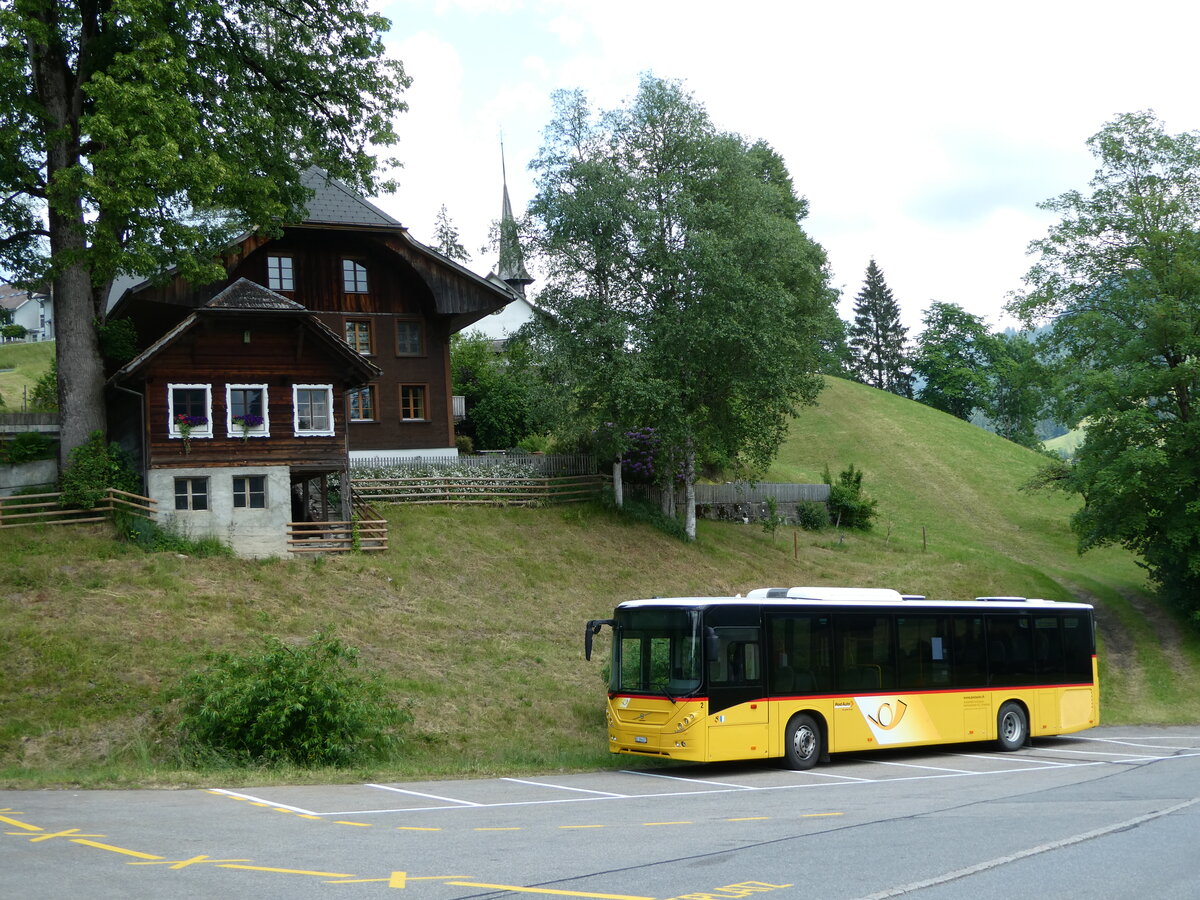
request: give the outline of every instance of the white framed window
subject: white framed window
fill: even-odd
[[[237,438],[270,437],[269,420],[268,386],[264,384],[226,384],[226,428],[228,436]]]
[[[190,384],[172,383],[167,385],[168,397],[168,436],[174,439],[189,438],[189,439],[213,437],[212,414],[212,392],[210,384]]]
[[[294,291],[293,260],[291,256],[267,256],[268,288],[277,291]]]
[[[366,267],[358,261],[350,259],[343,259],[343,280],[345,293],[368,293],[368,280]]]
[[[333,436],[334,432],[332,385],[306,384],[295,384],[293,389],[294,433],[298,436]]]
[[[233,496],[233,505],[235,509],[240,508],[262,509],[266,508],[266,476],[259,475],[251,476],[234,476],[232,480]]]

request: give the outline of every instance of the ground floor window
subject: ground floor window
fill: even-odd
[[[375,407],[375,389],[372,385],[362,388],[348,391],[347,395],[350,421],[360,422],[365,421],[372,421],[376,420]]]
[[[426,411],[426,390],[424,385],[401,385],[400,390],[401,416],[402,420],[423,420],[427,418]]]
[[[208,510],[208,479],[204,477],[189,477],[187,478],[176,478],[174,482],[175,510]]]
[[[266,507],[266,476],[258,475],[254,476],[233,476],[233,504],[235,508],[255,508],[260,509]]]

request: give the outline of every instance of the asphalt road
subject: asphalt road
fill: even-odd
[[[734,900],[761,895],[814,898],[1020,898],[1025,897],[1200,898],[1195,861],[1200,833],[1200,728],[1105,727],[1005,754],[981,744],[844,756],[802,774],[761,763],[646,770],[633,759],[624,771],[473,781],[162,791],[0,791],[0,898],[301,898],[447,900],[458,898],[580,897],[601,900]]]

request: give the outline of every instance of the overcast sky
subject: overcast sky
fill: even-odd
[[[539,151],[554,89],[583,88],[597,109],[611,108],[633,97],[641,72],[682,81],[721,129],[768,141],[785,158],[798,191],[811,202],[805,228],[828,252],[844,318],[849,318],[869,260],[877,260],[914,336],[931,300],[957,303],[996,326],[1008,325],[1001,308],[1030,264],[1025,250],[1054,220],[1036,204],[1070,189],[1085,189],[1095,167],[1085,141],[1119,113],[1154,108],[1171,132],[1200,129],[1199,59],[1200,7],[1188,2],[955,2],[657,2],[653,0],[372,0],[393,22],[388,46],[413,78],[408,111],[398,122],[401,190],[377,201],[422,240],[431,242],[437,210],[445,204],[481,274],[496,266],[495,252],[479,252],[501,205],[500,137],[503,133],[510,195],[519,212],[533,196],[528,163]]]

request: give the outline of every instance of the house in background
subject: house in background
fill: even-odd
[[[449,336],[504,308],[520,294],[500,277],[482,277],[415,240],[397,220],[315,167],[304,174],[304,184],[314,191],[304,222],[284,228],[280,238],[247,235],[225,256],[226,279],[213,285],[195,286],[178,277],[158,286],[148,281],[121,287],[110,310],[109,319],[127,319],[135,326],[140,348],[148,348],[239,278],[253,282],[306,310],[377,368],[379,375],[347,392],[344,403],[350,457],[457,456],[450,377]]]
[[[52,294],[36,292],[31,293],[14,285],[0,283],[0,310],[4,310],[1,324],[11,324],[23,326],[26,330],[26,337],[9,339],[28,342],[54,340],[54,307]]]
[[[286,556],[292,522],[351,520],[349,492],[342,491],[340,508],[329,509],[330,475],[348,482],[347,396],[380,379],[382,371],[304,307],[253,282],[241,278],[184,317],[109,379],[109,436],[140,455],[148,496],[157,502],[158,522],[189,538],[215,537],[231,545],[241,557]]]

